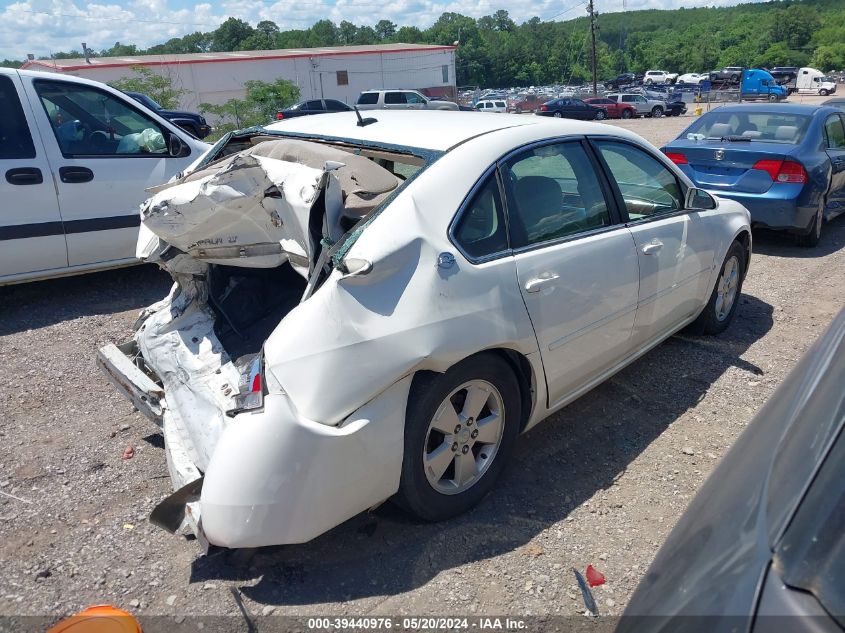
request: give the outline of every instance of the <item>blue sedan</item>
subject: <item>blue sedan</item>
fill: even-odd
[[[815,246],[820,238],[823,222],[845,212],[845,112],[834,107],[787,104],[747,104],[721,107],[701,116],[674,140],[663,147],[662,151],[688,175],[695,185],[719,196],[740,202],[751,212],[752,226],[789,231],[802,246]]]

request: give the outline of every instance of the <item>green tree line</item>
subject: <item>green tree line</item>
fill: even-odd
[[[230,17],[214,31],[193,33],[144,49],[118,42],[113,47],[92,53],[103,56],[192,53],[388,43],[394,42],[444,44],[459,42],[456,60],[457,84],[502,87],[517,85],[585,82],[590,76],[589,25],[586,15],[565,22],[543,21],[537,16],[517,25],[504,9],[478,19],[451,12],[443,13],[430,28],[400,27],[387,19],[370,26],[358,26],[349,21],[320,20],[307,29],[281,30],[275,22],[264,20],[253,26],[242,20]],[[729,65],[759,66],[810,65],[824,71],[845,69],[845,3],[841,0],[780,0],[772,2],[744,4],[731,7],[633,11],[599,15],[597,65],[600,80],[627,71],[641,72],[651,68],[677,72],[703,72]],[[53,55],[57,58],[82,57],[78,50]],[[7,59],[4,65],[20,64]]]

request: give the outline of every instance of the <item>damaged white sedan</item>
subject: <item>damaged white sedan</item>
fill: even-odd
[[[463,113],[378,112],[378,121],[359,121],[352,112],[294,120],[225,137],[185,177],[162,187],[143,205],[139,256],[167,268],[176,283],[167,297],[143,311],[130,341],[100,349],[99,364],[139,410],[162,426],[174,492],[157,507],[151,519],[169,529],[190,528],[205,545],[244,547],[305,542],[391,497],[423,520],[440,520],[472,508],[491,488],[509,456],[517,435],[592,388],[687,324],[709,334],[724,331],[734,314],[752,251],[748,212],[739,204],[698,191],[676,167],[634,133],[604,125],[513,116],[488,117]]]

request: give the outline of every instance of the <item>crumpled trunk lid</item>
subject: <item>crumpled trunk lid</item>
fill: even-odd
[[[340,238],[346,229],[383,202],[402,183],[396,176],[365,157],[308,141],[285,139],[264,142],[211,164],[157,191],[141,208],[141,221],[146,230],[195,259],[206,263],[259,268],[274,268],[287,261],[303,276],[308,276],[319,253],[320,243],[326,237],[330,243]]]

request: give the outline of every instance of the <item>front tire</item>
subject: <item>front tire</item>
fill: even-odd
[[[600,112],[596,112],[595,119],[600,121],[605,119],[607,114],[603,111],[598,111]]]
[[[622,111],[621,116],[622,119],[628,119],[632,118],[632,114],[631,110],[627,109],[626,109]]]
[[[654,118],[658,118],[662,116],[663,116],[664,111],[662,107],[660,106],[655,106],[651,111],[651,116]]]
[[[443,374],[416,376],[412,387],[406,414],[404,452],[400,485],[396,500],[402,507],[423,520],[436,521],[447,519],[471,509],[490,491],[509,457],[520,428],[521,402],[519,386],[511,368],[499,355],[483,354],[462,361]]]
[[[740,296],[746,268],[746,252],[739,242],[734,241],[728,251],[724,260],[714,288],[707,304],[696,320],[692,323],[690,328],[693,332],[711,335],[718,334],[726,330],[735,315]]]
[[[829,92],[825,89],[822,89],[819,91],[819,95],[822,96],[828,96]]]

